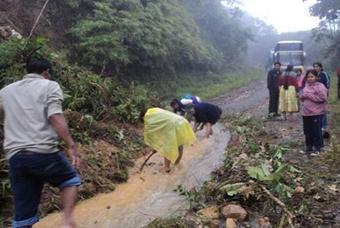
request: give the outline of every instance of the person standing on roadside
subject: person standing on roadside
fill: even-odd
[[[279,86],[280,90],[279,97],[279,110],[283,115],[283,119],[285,120],[289,119],[288,118],[286,114],[287,113],[291,114],[289,120],[292,121],[292,117],[294,112],[298,112],[297,91],[298,90],[297,85],[296,78],[296,74],[293,70],[293,65],[288,65],[287,68],[280,78],[279,81]]]
[[[299,95],[302,94],[303,91],[304,81],[305,76],[303,75],[302,68],[301,70],[300,68],[296,70],[296,75],[297,73],[296,80],[297,88],[297,92]],[[300,99],[298,99],[298,108],[300,111]]]
[[[314,69],[317,73],[317,75],[319,82],[321,82],[327,89],[327,95],[329,95],[330,82],[330,78],[328,74],[324,71],[322,63],[318,62],[316,62],[312,64]],[[330,136],[327,130],[328,124],[327,112],[325,112],[322,118],[322,125],[323,137],[327,138],[331,137]]]
[[[302,108],[301,112],[303,119],[303,128],[305,136],[305,152],[313,156],[319,155],[321,148],[325,145],[323,144],[322,129],[322,119],[323,115],[326,111],[327,95],[327,89],[322,83],[318,82],[317,73],[314,69],[306,72],[306,84],[304,88],[303,92],[300,96],[302,103]]]
[[[276,116],[278,115],[278,111],[279,93],[279,79],[282,73],[280,69],[281,65],[280,62],[275,62],[274,64],[274,68],[269,71],[267,75],[267,87],[269,91],[269,116],[273,115]]]
[[[49,61],[45,59],[31,59],[26,66],[27,73],[22,80],[15,82],[3,88],[0,92],[0,108],[4,114],[4,148],[9,165],[9,175],[13,194],[14,208],[14,219],[12,224],[12,228],[23,227],[27,228],[38,222],[37,212],[44,183],[49,183],[50,185],[60,188],[64,214],[63,223],[63,228],[68,228],[75,227],[72,218],[72,213],[77,193],[77,187],[82,183],[74,168],[70,165],[65,156],[58,148],[59,141],[59,137],[65,142],[73,165],[78,168],[81,161],[76,145],[70,134],[62,109],[63,93],[58,83],[51,80],[52,67]]]

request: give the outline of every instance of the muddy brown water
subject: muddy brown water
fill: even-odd
[[[230,137],[229,132],[225,130],[221,124],[214,125],[214,135],[208,139],[203,137],[203,132],[197,133],[197,141],[190,147],[186,148],[180,165],[172,170],[170,174],[163,173],[163,158],[157,154],[153,156],[145,167],[142,173],[138,173],[138,169],[145,158],[141,158],[136,162],[136,166],[129,171],[129,178],[128,182],[120,185],[113,192],[106,194],[100,194],[92,198],[79,203],[75,208],[74,217],[78,228],[90,228],[94,227],[103,228],[137,228],[144,227],[154,219],[161,217],[166,217],[184,214],[189,207],[189,203],[185,198],[174,191],[180,185],[190,189],[190,188],[199,186],[210,177],[210,173],[216,168],[220,167],[224,158],[225,149]],[[261,80],[251,83],[249,86],[241,88],[219,97],[209,100],[209,102],[219,105],[222,109],[224,114],[229,114],[243,112],[262,113],[268,97],[265,88],[265,81]],[[55,213],[49,215],[41,220],[34,228],[49,228],[60,227],[61,223],[61,213]]]
[[[81,202],[76,206],[74,215],[76,223],[79,228],[90,228],[94,227],[109,228],[136,228],[145,226],[154,219],[160,217],[167,217],[173,215],[179,215],[187,210],[189,206],[189,202],[183,197],[173,190],[180,184],[188,188],[201,185],[205,181],[209,179],[211,172],[222,164],[226,145],[229,140],[229,133],[223,130],[222,126],[218,124],[214,126],[214,135],[208,139],[203,137],[203,132],[198,133],[197,141],[190,147],[186,148],[180,165],[174,168],[170,174],[163,173],[163,158],[157,154],[152,157],[141,173],[138,172],[138,169],[145,158],[142,158],[137,161],[135,168],[130,170],[130,177],[127,183],[121,184],[111,193],[105,194],[101,194],[88,200]],[[61,213],[54,213],[41,220],[34,228],[60,227],[61,217]]]

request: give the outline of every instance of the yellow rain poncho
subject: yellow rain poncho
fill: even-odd
[[[149,108],[144,117],[144,140],[146,144],[161,154],[174,164],[179,154],[178,147],[182,145],[187,146],[191,144],[196,138],[191,126],[185,118],[169,111],[164,110],[159,108]]]

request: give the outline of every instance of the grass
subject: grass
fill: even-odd
[[[216,77],[206,79],[201,81],[195,82],[191,85],[181,87],[176,90],[177,98],[184,94],[189,93],[196,95],[203,99],[212,98],[249,84],[250,83],[255,80],[260,80],[258,79],[264,78],[264,71],[253,69],[242,72],[227,73],[221,76],[216,79]]]
[[[329,104],[337,106],[340,106],[340,100],[338,99],[337,98],[337,84],[338,84],[336,75],[334,74],[331,75],[332,80],[331,81],[331,85],[329,97]],[[333,108],[332,106],[331,108]]]

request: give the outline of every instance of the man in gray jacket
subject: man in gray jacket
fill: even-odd
[[[30,61],[26,67],[28,73],[21,80],[7,86],[0,91],[0,108],[4,113],[4,148],[9,165],[9,174],[14,200],[14,219],[11,227],[30,227],[38,221],[37,212],[43,186],[46,182],[55,187],[58,187],[61,191],[64,213],[63,227],[67,228],[74,227],[73,221],[71,216],[77,192],[77,187],[81,184],[80,179],[75,170],[68,162],[63,152],[58,149],[59,137],[65,142],[68,149],[68,153],[75,167],[80,166],[80,157],[78,153],[76,145],[69,132],[68,126],[65,120],[62,109],[63,93],[58,83],[50,80],[52,68],[50,62],[44,59],[36,59]]]

